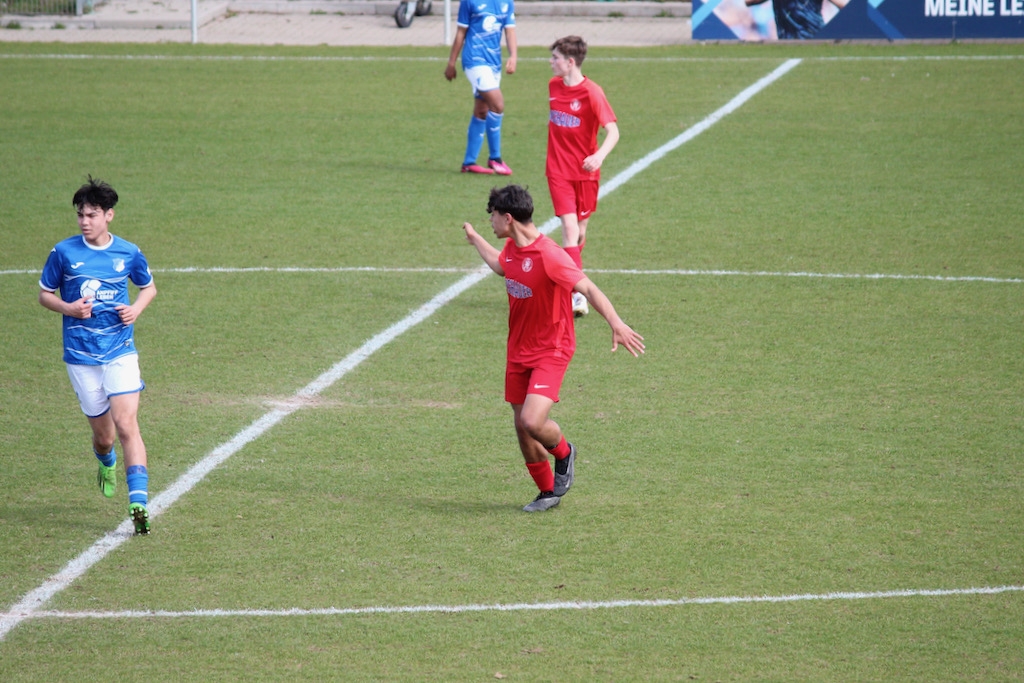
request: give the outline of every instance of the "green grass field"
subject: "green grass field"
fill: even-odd
[[[0,44],[0,344],[0,459],[7,483],[0,510],[0,681],[108,680],[669,681],[1008,681],[1024,679],[1024,194],[1024,45],[722,46],[593,51],[583,70],[605,88],[618,116],[623,139],[604,166],[604,184],[714,113],[791,57],[801,62],[725,117],[606,195],[588,233],[586,269],[648,343],[644,358],[610,352],[609,328],[595,313],[577,323],[579,347],[553,416],[580,449],[576,486],[557,509],[533,516],[519,509],[534,496],[502,397],[506,305],[503,282],[487,276],[381,345],[369,342],[480,268],[459,227],[466,219],[486,228],[486,194],[499,179],[458,174],[470,104],[467,85],[443,80],[445,50]],[[111,182],[122,196],[112,230],[144,248],[161,292],[136,327],[146,387],[140,417],[149,452],[152,501],[181,486],[182,476],[278,410],[289,413],[239,446],[156,515],[150,537],[118,536],[126,507],[123,473],[113,502],[98,494],[88,432],[60,362],[60,319],[36,303],[38,273],[52,245],[77,230],[69,198],[89,173]],[[538,226],[552,217],[544,176],[546,52],[524,48],[518,73],[505,79],[504,158],[536,196]],[[296,394],[369,343],[369,355],[307,397]],[[77,557],[82,575],[62,583],[60,572]],[[57,582],[43,605],[24,601]]]

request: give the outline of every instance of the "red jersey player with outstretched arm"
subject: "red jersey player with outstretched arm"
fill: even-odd
[[[583,75],[580,68],[587,52],[587,44],[578,35],[558,39],[552,46],[550,63],[554,76],[549,82],[549,117],[546,174],[554,209],[561,222],[563,247],[570,255],[578,267],[582,268],[581,251],[584,245],[587,224],[597,205],[601,165],[620,139],[616,117],[601,87]],[[587,300],[580,293],[572,296],[572,312],[579,317],[588,313]],[[604,140],[598,147],[598,132],[603,127],[606,132]]]
[[[506,241],[502,250],[495,248],[467,222],[463,227],[468,240],[494,272],[505,277],[509,306],[505,399],[512,405],[516,432],[526,466],[539,491],[537,498],[523,508],[527,512],[544,511],[557,505],[573,483],[576,448],[567,441],[558,424],[549,417],[575,349],[575,337],[570,294],[576,292],[585,296],[612,328],[612,351],[622,344],[635,356],[644,352],[643,338],[621,320],[610,301],[555,242],[541,233],[532,222],[533,202],[528,192],[517,184],[491,190],[488,210],[494,235]],[[556,460],[552,471],[549,454]]]

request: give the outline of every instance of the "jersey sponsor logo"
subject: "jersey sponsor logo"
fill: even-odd
[[[89,279],[81,284],[80,291],[81,297],[84,299],[90,299],[95,298],[101,287],[102,286],[99,280],[93,279]]]
[[[532,298],[533,293],[531,288],[510,278],[506,278],[506,287],[508,294],[514,298],[521,299]]]
[[[483,31],[490,33],[499,30],[498,21],[496,17],[492,15],[488,15],[483,19],[482,26]]]
[[[522,264],[522,268],[523,272],[530,272],[533,267],[533,263],[532,258],[527,257],[523,260]]]
[[[555,125],[561,127],[573,128],[580,127],[581,123],[581,119],[568,113],[555,110],[550,110],[550,122]]]

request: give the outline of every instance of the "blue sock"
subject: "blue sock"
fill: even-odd
[[[126,474],[127,484],[129,491],[129,503],[140,503],[144,505],[148,504],[148,469],[144,466],[137,465],[126,468]]]
[[[107,467],[112,467],[116,465],[116,453],[114,448],[111,448],[110,452],[104,455],[95,452],[94,448],[94,453],[96,457],[100,462],[102,464]]]
[[[487,126],[487,121],[483,119],[479,119],[471,115],[471,120],[468,127],[466,152],[463,165],[475,164],[482,147]]]
[[[489,111],[485,119],[486,127],[486,135],[488,143],[490,159],[501,159],[501,130],[503,114],[498,114]]]

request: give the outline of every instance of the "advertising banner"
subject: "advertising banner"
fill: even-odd
[[[692,35],[694,40],[739,40],[743,41],[877,39],[935,39],[1024,38],[1024,0],[692,0]]]

